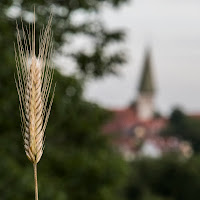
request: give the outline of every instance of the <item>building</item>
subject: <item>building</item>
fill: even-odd
[[[136,100],[128,107],[124,109],[118,110],[119,109],[113,110],[112,109],[113,117],[108,123],[104,125],[103,130],[105,134],[111,134],[113,138],[113,145],[122,153],[126,160],[131,160],[138,156],[146,156],[157,157],[161,155],[166,152],[173,151],[180,151],[185,154],[191,153],[191,149],[189,143],[183,142],[174,137],[163,137],[159,135],[160,131],[166,127],[168,120],[166,118],[156,115],[154,101],[156,92],[154,80],[153,76],[151,54],[150,50],[148,49],[145,54],[144,58],[144,62],[139,84],[138,90],[138,94]]]
[[[139,119],[145,121],[153,119],[154,115],[155,108],[154,107],[154,102],[155,88],[151,64],[152,66],[150,51],[149,49],[146,53],[145,58],[145,60],[138,89],[138,95],[136,103],[136,113]]]

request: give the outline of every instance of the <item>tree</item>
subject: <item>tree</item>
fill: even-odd
[[[131,173],[129,177],[129,181],[126,188],[126,195],[127,199],[144,200],[184,200],[199,199],[200,197],[199,191],[200,183],[199,166],[200,168],[200,160],[199,156],[190,158],[186,160],[176,156],[178,155],[170,154],[158,159],[147,158],[135,160],[131,165]]]
[[[44,156],[39,164],[39,187],[41,199],[55,199],[59,200],[66,199],[76,200],[87,199],[102,200],[121,199],[121,187],[127,172],[127,166],[119,154],[112,149],[108,138],[101,134],[101,129],[102,125],[109,117],[109,113],[105,110],[96,105],[83,100],[82,96],[84,79],[73,76],[64,77],[56,70],[54,79],[57,83],[56,93],[51,115],[46,132],[47,136]],[[109,72],[114,72],[114,64],[122,62],[121,56],[114,55],[106,56],[106,47],[113,41],[121,40],[123,35],[121,32],[110,32],[106,31],[101,23],[85,22],[80,25],[73,24],[72,19],[73,14],[79,10],[83,10],[86,12],[97,12],[103,1],[48,1],[44,0],[36,1],[21,1],[0,1],[0,8],[1,13],[0,20],[0,57],[1,61],[0,82],[0,155],[1,159],[0,164],[0,190],[2,199],[14,199],[19,200],[33,198],[33,186],[32,167],[26,157],[23,149],[22,138],[20,131],[20,121],[18,107],[17,94],[14,81],[15,63],[14,58],[13,43],[16,37],[15,20],[17,19],[20,25],[20,14],[27,23],[33,11],[33,3],[35,3],[37,20],[37,31],[41,27],[43,23],[46,24],[50,9],[54,9],[54,23],[53,25],[56,48],[56,52],[60,53],[62,45],[66,42],[64,38],[65,35],[76,35],[83,33],[94,40],[94,46],[93,53],[87,55],[83,50],[69,55],[75,60],[82,75],[100,76]],[[115,0],[111,0],[107,3],[117,6],[123,1]]]
[[[174,109],[169,119],[169,123],[165,130],[164,130],[160,133],[165,136],[169,136],[168,135],[177,137],[184,140],[191,142],[192,145],[195,151],[198,152],[200,151],[200,120],[186,115],[179,109]]]
[[[110,44],[122,41],[124,38],[124,32],[120,30],[112,31],[108,30],[104,27],[103,22],[98,19],[98,13],[103,3],[106,3],[117,7],[128,0],[106,0],[102,1],[96,0],[88,1],[90,0],[47,0],[27,1],[29,0],[13,1],[0,1],[0,8],[1,14],[0,25],[1,35],[3,35],[1,44],[5,52],[1,57],[5,57],[4,60],[9,54],[11,57],[13,50],[13,41],[15,41],[15,20],[20,21],[21,16],[26,23],[33,21],[33,4],[36,8],[36,21],[38,34],[39,36],[39,30],[48,19],[51,12],[52,12],[54,16],[52,25],[54,32],[54,43],[58,53],[63,53],[62,48],[66,43],[69,44],[75,36],[76,40],[80,36],[85,38],[83,39],[88,41],[87,47],[91,45],[90,52],[86,52],[86,47],[82,45],[81,49],[71,49],[69,53],[64,52],[66,56],[73,60],[77,65],[78,71],[85,75],[100,76],[106,73],[114,73],[116,65],[122,64],[125,60],[124,55],[122,51],[118,51],[111,53],[107,52],[107,48]],[[87,18],[81,22],[74,22],[74,15],[81,11],[82,11],[82,18]],[[6,40],[6,43],[2,42]]]

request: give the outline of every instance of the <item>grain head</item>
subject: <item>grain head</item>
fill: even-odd
[[[36,56],[36,51],[35,24],[35,14],[34,16],[34,22],[27,27],[22,24],[21,30],[16,24],[17,32],[17,45],[14,45],[15,52],[15,56],[17,72],[17,76],[15,79],[20,105],[21,122],[22,136],[23,134],[25,152],[28,158],[33,164],[37,164],[40,160],[43,153],[44,147],[45,135],[45,131],[50,113],[51,108],[53,101],[55,89],[54,86],[53,93],[50,99],[52,81],[54,72],[51,60],[53,49],[52,37],[53,35],[51,29],[52,16],[50,16],[47,26],[40,31],[39,44],[39,52]]]

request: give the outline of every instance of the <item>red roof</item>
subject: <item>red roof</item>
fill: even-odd
[[[151,132],[156,132],[159,130],[160,130],[166,126],[167,120],[168,119],[162,118],[155,118],[147,121],[143,121],[138,118],[137,115],[137,114],[134,108],[129,107],[129,108],[118,110],[113,110],[113,117],[108,123],[103,126],[103,132],[106,133],[122,132],[126,131],[131,128],[137,125],[140,126],[146,127],[146,128],[151,130]]]
[[[167,126],[168,120],[167,118],[160,117],[149,120],[143,121],[138,118],[136,110],[133,106],[128,108],[119,110],[112,110],[113,116],[109,122],[103,126],[103,132],[106,134],[110,134],[114,137],[112,141],[113,145],[117,147],[121,151],[138,153],[141,149],[141,147],[145,142],[149,142],[152,144],[162,152],[176,151],[180,151],[182,141],[175,137],[163,137],[158,133],[162,130]],[[192,114],[194,115],[189,115],[189,117],[200,119],[200,114]]]

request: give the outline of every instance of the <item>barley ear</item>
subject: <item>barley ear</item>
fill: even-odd
[[[34,169],[35,187],[35,199],[38,200],[37,173],[37,164],[40,160],[43,154],[44,147],[45,131],[50,113],[51,108],[53,101],[55,90],[55,86],[53,92],[52,97],[50,98],[54,69],[51,59],[53,51],[53,46],[52,39],[53,35],[51,29],[52,16],[51,14],[47,26],[40,31],[39,43],[39,52],[36,56],[36,51],[35,18],[35,7],[34,9],[34,22],[28,27],[24,26],[22,21],[22,26],[20,30],[16,22],[17,36],[17,45],[14,44],[14,48],[15,54],[17,77],[15,77],[15,81],[20,104],[21,126],[22,133],[24,142],[24,147],[26,155],[33,164]]]

